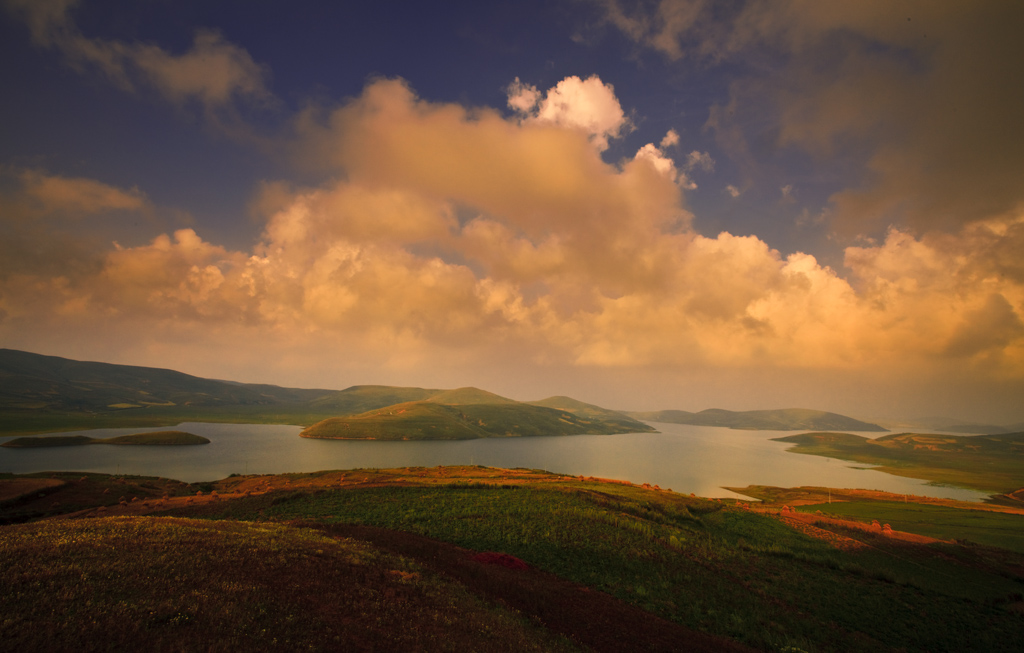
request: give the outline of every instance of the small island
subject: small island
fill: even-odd
[[[207,438],[183,431],[169,430],[133,434],[107,438],[94,438],[82,435],[66,436],[34,437],[24,437],[13,439],[0,445],[9,448],[36,448],[74,446],[97,444],[120,445],[163,446],[202,445],[211,442]]]

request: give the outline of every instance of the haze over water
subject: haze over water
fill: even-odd
[[[660,433],[405,442],[318,440],[297,437],[301,426],[183,423],[176,428],[209,438],[210,445],[173,447],[91,445],[75,447],[0,450],[0,472],[25,473],[43,471],[81,471],[159,476],[190,482],[219,480],[232,474],[273,474],[343,469],[477,464],[492,467],[541,469],[555,472],[654,484],[679,492],[711,497],[737,497],[722,486],[741,487],[753,484],[792,487],[804,485],[865,489],[967,500],[983,500],[985,492],[932,485],[922,481],[854,467],[853,462],[786,452],[789,444],[770,440],[793,431],[744,431],[713,427],[653,423]],[[108,429],[65,433],[104,437],[159,429]]]

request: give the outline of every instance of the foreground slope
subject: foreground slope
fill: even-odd
[[[497,605],[485,603],[456,582],[428,570],[409,559],[380,550],[370,544],[309,529],[277,524],[142,517],[120,517],[75,521],[53,521],[4,527],[0,532],[0,582],[5,588],[0,604],[4,616],[3,645],[4,650],[60,650],[104,648],[127,650],[452,650],[525,651],[573,650],[569,643]]]
[[[17,590],[0,595],[0,610],[20,650],[116,645],[127,650],[155,641],[173,650],[243,649],[259,638],[283,649],[496,650],[494,634],[511,648],[558,650],[567,643],[588,650],[719,651],[754,649],[772,651],[1016,651],[1024,634],[1021,594],[1024,557],[1004,549],[925,539],[932,544],[834,525],[840,520],[788,517],[779,504],[758,509],[627,484],[556,475],[532,470],[448,467],[231,477],[215,483],[186,486],[157,479],[27,475],[2,482],[41,484],[17,501],[23,515],[35,505],[73,520],[0,527],[3,585]],[[129,487],[169,494],[168,499],[118,503],[100,488]],[[51,506],[64,495],[80,498],[73,507]],[[88,495],[107,506],[80,511]],[[888,503],[880,514],[893,516],[900,507]],[[435,607],[449,605],[439,619]]]

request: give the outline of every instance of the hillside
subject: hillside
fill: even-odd
[[[1024,433],[964,436],[906,433],[886,435],[875,439],[844,433],[823,432],[798,434],[772,439],[794,444],[789,450],[796,453],[823,456],[877,465],[881,472],[978,489],[989,492],[1010,493],[1024,486]]]
[[[600,420],[610,424],[617,424],[625,428],[638,431],[655,431],[655,429],[620,411],[614,411],[590,404],[565,396],[553,396],[542,400],[527,402],[532,405],[552,408],[558,410],[571,412],[581,418],[591,420]]]
[[[425,400],[444,391],[441,390],[417,388],[373,385],[356,385],[343,390],[327,393],[309,402],[309,407],[339,415],[357,414],[401,403]]]
[[[24,409],[55,411],[101,412],[119,409],[168,406],[210,407],[228,405],[259,405],[304,403],[322,395],[327,391],[286,388],[262,384],[243,384],[200,378],[172,370],[81,361],[0,348],[0,408],[5,410]]]
[[[650,412],[627,412],[630,417],[647,421],[690,425],[724,427],[749,430],[838,430],[872,432],[882,432],[887,431],[883,427],[834,413],[808,409],[786,409],[743,411],[732,411],[721,409],[708,409],[696,413],[679,410],[666,410]]]
[[[306,474],[234,476],[216,482],[188,485],[165,479],[72,473],[0,476],[0,576],[5,650],[93,650],[115,646],[125,650],[236,650],[241,648],[294,650],[539,651],[955,651],[959,653],[1017,651],[1024,629],[1021,619],[1022,546],[1019,512],[932,506],[919,516],[916,505],[847,495],[850,517],[827,516],[824,488],[796,512],[787,508],[808,492],[762,488],[766,504],[710,500],[632,484],[519,469],[473,467],[328,471]],[[892,533],[869,525],[878,516],[893,523]],[[958,544],[967,535],[991,544]]]
[[[454,391],[440,393],[426,401],[402,403],[351,416],[329,418],[305,429],[300,435],[308,438],[408,440],[441,439],[447,440],[495,437],[508,437],[622,433],[652,431],[651,427],[625,417],[611,420],[576,414],[570,411],[522,403],[498,397],[502,403],[482,403],[497,396],[474,388],[464,388]],[[462,401],[467,403],[444,403]]]

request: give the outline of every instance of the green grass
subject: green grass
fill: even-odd
[[[819,509],[823,513],[870,523],[874,519],[891,525],[894,529],[946,540],[965,540],[985,545],[999,547],[1024,554],[1024,515],[1011,514],[980,510],[970,510],[932,505],[883,501],[846,501],[827,504],[801,506],[796,509],[802,512],[814,512]]]
[[[283,525],[136,517],[25,524],[0,528],[0,585],[0,625],[4,650],[66,650],[79,647],[112,650],[448,650],[526,651],[571,650],[570,646],[500,606],[486,604],[456,583],[428,572],[407,559],[379,551],[364,543],[329,537],[317,531]]]
[[[446,487],[399,487],[287,492],[231,503],[208,512],[209,517],[240,519],[313,520],[318,522],[365,524],[409,531],[477,550],[507,551],[537,567],[610,594],[667,619],[771,651],[792,645],[804,650],[883,650],[887,647],[939,651],[1012,651],[1023,632],[1020,619],[996,604],[1024,588],[1019,581],[929,552],[919,557],[877,547],[858,554],[841,552],[820,541],[802,535],[772,519],[724,507],[721,503],[626,487],[565,481],[557,487],[489,487],[459,482]],[[968,589],[960,587],[964,578],[971,581]]]
[[[157,479],[56,475],[63,484],[0,506],[0,518],[18,509],[23,520],[59,499],[64,512],[122,496],[195,495],[274,486],[268,493],[177,507],[165,517],[128,520],[93,519],[0,527],[0,583],[18,590],[11,598],[0,597],[0,626],[21,638],[34,631],[39,640],[11,639],[23,648],[61,648],[60,642],[109,641],[124,648],[152,638],[158,648],[249,648],[257,631],[280,648],[332,648],[338,619],[353,618],[347,635],[369,638],[344,642],[342,648],[492,650],[492,640],[471,639],[480,628],[524,649],[565,645],[537,622],[510,615],[469,592],[473,571],[444,593],[436,588],[457,576],[436,576],[429,547],[418,561],[397,558],[383,545],[336,540],[361,525],[404,532],[472,550],[512,554],[537,569],[611,596],[676,624],[774,651],[1014,651],[1024,635],[1022,607],[1024,555],[998,547],[909,544],[862,531],[848,533],[864,543],[860,549],[843,551],[739,505],[632,486],[526,470],[448,467],[233,477],[199,486]],[[1012,527],[997,519],[976,524],[964,512],[927,514],[950,533],[997,534]],[[394,570],[418,575],[421,590],[393,586]],[[443,597],[445,622],[430,604],[407,602],[422,596]],[[354,555],[370,562],[365,575],[338,562]],[[52,636],[38,627],[45,615],[59,615]],[[497,631],[475,626],[467,633],[452,624],[492,623]],[[425,629],[427,639],[392,639]]]
[[[4,447],[15,448],[37,448],[71,446],[79,446],[95,444],[138,446],[182,446],[207,444],[211,441],[204,437],[181,431],[172,430],[141,433],[105,438],[93,438],[81,435],[75,436],[23,437],[8,441],[0,445]]]
[[[879,471],[897,475],[929,480],[938,483],[967,487],[995,493],[1006,493],[1024,487],[1024,433],[981,436],[956,436],[921,434],[896,434],[874,439],[843,433],[806,433],[773,439],[794,444],[788,451],[799,453],[837,458],[879,466]]]

